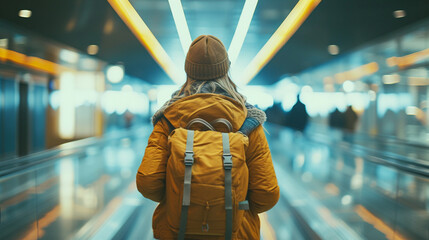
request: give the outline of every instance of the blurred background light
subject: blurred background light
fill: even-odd
[[[311,97],[312,99],[313,94],[313,90],[311,86],[307,85],[306,85],[301,88],[300,97],[299,95],[300,101],[301,101],[305,104],[308,104],[312,102]]]
[[[23,18],[30,18],[32,14],[32,11],[31,10],[27,10],[23,9],[25,10],[20,10],[19,12],[19,16]]]
[[[245,86],[241,91],[241,93],[245,95],[247,97],[247,101],[251,104],[254,105],[263,110],[265,110],[270,107],[274,105],[274,99],[272,95],[268,93],[268,88],[267,88],[263,86]]]
[[[158,93],[156,89],[150,89],[148,92],[148,97],[150,101],[155,101],[157,99],[157,95]]]
[[[98,53],[99,49],[98,45],[89,45],[87,48],[87,53],[90,55],[96,55]]]
[[[393,12],[394,17],[397,18],[402,18],[406,16],[406,12],[403,10],[397,10]]]
[[[346,195],[342,197],[341,202],[343,205],[349,205],[352,201],[352,196],[348,195]]]
[[[60,77],[60,97],[59,120],[59,134],[61,138],[68,139],[73,139],[75,132],[75,104],[74,99],[75,79],[75,75],[70,72],[63,72]]]
[[[51,107],[53,110],[57,110],[59,108],[60,104],[60,92],[58,91],[55,91],[51,92],[51,93],[49,97],[49,103]]]
[[[355,87],[355,84],[353,82],[349,81],[345,81],[343,84],[343,87],[344,91],[349,93],[350,92],[354,91]]]
[[[109,18],[106,22],[103,28],[103,33],[106,35],[108,35],[112,33],[114,29],[114,22],[112,18]]]
[[[407,106],[406,109],[406,114],[409,115],[417,115],[417,113],[419,109],[415,106]]]
[[[329,44],[328,49],[329,54],[334,55],[338,55],[339,53],[339,47],[336,45],[330,45]]]
[[[285,98],[290,96],[295,97],[295,101],[296,101],[296,97],[300,91],[300,87],[292,81],[290,77],[285,77],[273,86],[270,92],[273,96],[275,101],[278,102],[282,102],[286,99]]]
[[[59,163],[59,173],[60,171],[59,178],[59,196],[61,211],[61,217],[67,219],[71,219],[74,215],[74,200],[73,202],[75,187],[75,175],[74,177],[75,169],[74,162],[72,158],[63,158]]]
[[[107,70],[107,79],[112,83],[118,83],[123,80],[124,74],[124,69],[120,66],[116,65],[114,66],[110,66]]]
[[[96,70],[98,66],[98,64],[96,60],[91,58],[86,57],[83,57],[78,63],[80,69],[85,70]]]
[[[390,75],[383,75],[382,80],[384,84],[395,84],[400,82],[400,76],[397,74],[394,74]]]
[[[124,92],[132,92],[133,90],[132,86],[128,84],[125,85],[120,89]]]
[[[297,101],[297,99],[296,95],[292,94],[285,94],[284,99],[282,101],[282,106],[283,110],[287,112],[291,110],[294,105]]]
[[[76,63],[79,59],[79,54],[75,52],[66,49],[62,49],[59,56],[62,61],[73,64]]]
[[[376,99],[376,92],[372,90],[369,90],[368,92],[370,99],[370,101],[375,101]]]
[[[312,93],[313,91],[312,87],[308,85],[305,85],[307,86],[303,86],[301,89],[301,92],[302,94],[307,93]]]
[[[154,112],[163,106],[163,104],[167,102],[171,97],[173,93],[177,90],[178,90],[179,86],[175,85],[158,85],[157,92],[157,104],[152,105],[153,109],[150,110]]]
[[[8,39],[7,38],[4,38],[0,39],[0,48],[4,48],[7,49],[8,47]]]

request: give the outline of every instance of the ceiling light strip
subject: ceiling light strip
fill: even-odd
[[[421,61],[429,57],[429,48],[422,50],[411,54],[400,57],[391,57],[387,59],[386,60],[387,65],[391,67],[396,66],[396,65],[400,68],[405,68],[413,65],[419,61]]]
[[[63,71],[73,71],[73,69],[69,68],[53,62],[40,58],[26,55],[15,51],[6,49],[4,48],[0,48],[0,62],[9,61],[23,66],[31,69],[47,73],[54,75],[58,75]]]
[[[240,16],[239,21],[232,40],[231,44],[229,48],[228,53],[231,63],[232,64],[234,64],[241,50],[244,40],[246,36],[258,2],[258,0],[246,0],[242,12]]]
[[[300,0],[292,10],[280,26],[274,33],[271,37],[245,69],[242,75],[240,83],[244,85],[250,82],[259,72],[285,44],[299,28],[302,24],[321,1],[322,0]]]
[[[375,62],[370,62],[372,63],[365,64],[352,69],[347,71],[338,73],[334,75],[335,78],[338,84],[341,84],[348,80],[358,80],[362,78],[363,77],[371,75],[375,73],[379,70],[379,64]]]
[[[175,83],[179,84],[183,82],[180,76],[182,76],[171,59],[153,34],[128,0],[108,0],[108,1],[112,7],[141,43],[147,50],[154,59],[161,67],[166,73]]]
[[[169,0],[170,9],[171,9],[173,17],[179,37],[184,53],[186,56],[189,47],[192,42],[190,33],[188,25],[185,16],[182,5],[180,0]]]

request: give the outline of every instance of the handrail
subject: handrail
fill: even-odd
[[[311,136],[307,130],[306,138],[311,141],[337,147],[339,147],[347,151],[359,156],[365,156],[364,159],[372,162],[386,166],[395,168],[408,173],[425,177],[429,179],[429,161],[412,157],[402,155],[395,153],[389,152],[385,152],[375,149],[353,143],[348,142],[342,139],[337,139],[334,141],[331,136],[320,132],[316,133],[312,132]],[[286,127],[276,124],[270,123],[270,125],[276,125],[286,130]]]
[[[308,136],[307,139],[316,142],[324,144],[333,145],[354,153],[356,155],[364,155],[366,160],[379,164],[391,167],[405,171],[412,174],[415,174],[426,177],[429,177],[429,161],[419,159],[405,156],[389,152],[385,152],[360,145],[355,144],[340,140],[336,142],[332,141],[324,134],[319,133],[312,136]]]
[[[351,133],[335,128],[343,134],[347,135],[348,136],[356,136],[360,138],[368,139],[372,140],[381,141],[384,143],[391,143],[395,144],[406,145],[414,147],[419,148],[429,149],[429,143],[423,143],[404,139],[396,138],[392,136],[386,135],[372,135],[361,133]],[[332,128],[329,127],[324,125],[318,124],[314,124],[314,128],[319,129],[323,129],[323,131],[332,131]]]
[[[27,155],[23,156],[0,161],[0,177],[8,176],[22,171],[30,167],[48,162],[53,161],[60,158],[72,156],[84,153],[89,147],[99,146],[108,142],[118,140],[123,138],[135,136],[144,131],[147,130],[147,127],[142,127],[137,129],[133,129],[129,131],[116,132],[107,134],[102,138],[94,137],[87,138],[71,142],[65,143],[51,149],[45,150]]]

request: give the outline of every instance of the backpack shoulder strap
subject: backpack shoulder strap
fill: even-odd
[[[184,185],[181,214],[180,219],[180,225],[178,237],[179,240],[183,240],[185,237],[188,213],[188,209],[190,205],[191,188],[192,170],[192,166],[194,162],[193,152],[194,130],[187,130],[187,138],[185,154],[184,161],[185,166]]]
[[[230,152],[229,133],[222,133],[223,151],[223,162],[225,174],[225,202],[226,218],[225,239],[228,240],[232,239],[233,212],[232,201],[232,176],[231,171],[233,162],[232,161],[232,156]]]
[[[169,128],[169,135],[175,128],[168,119],[164,116],[161,118],[165,119]]]

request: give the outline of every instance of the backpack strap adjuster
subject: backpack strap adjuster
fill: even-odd
[[[223,156],[224,162],[223,160],[224,169],[228,170],[232,169],[233,164],[232,159],[232,155],[230,154],[225,154],[224,152]]]
[[[185,154],[184,162],[185,166],[192,166],[194,162],[194,154],[191,150],[191,152],[186,151]]]

